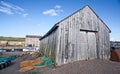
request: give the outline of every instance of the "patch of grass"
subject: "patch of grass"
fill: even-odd
[[[25,41],[25,38],[21,38],[9,37],[0,37],[0,41]]]

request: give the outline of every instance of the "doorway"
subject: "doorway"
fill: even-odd
[[[80,39],[79,42],[80,40],[80,44],[78,45],[80,45],[79,49],[80,47],[79,51],[79,55],[80,53],[79,58],[80,60],[84,60],[93,59],[97,58],[97,53],[96,52],[97,48],[97,44],[95,43],[97,43],[96,38],[96,32],[90,31],[91,32],[85,31],[80,31],[80,37],[79,35]]]

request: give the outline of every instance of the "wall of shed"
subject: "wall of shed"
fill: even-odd
[[[50,57],[55,63],[56,56],[55,58],[56,54],[56,51],[58,43],[58,29],[56,29],[56,30],[51,33],[51,34],[44,38],[40,41],[40,51],[45,55],[48,57]]]
[[[99,20],[98,19],[99,28],[98,37],[99,35],[98,42],[98,56],[99,54],[98,58],[107,59],[111,58],[110,57],[110,40],[109,31],[107,27],[105,27],[105,25]]]
[[[57,64],[63,64],[74,61],[80,60],[97,59],[95,58],[105,59],[109,59],[110,50],[109,37],[109,30],[105,25],[94,13],[90,8],[86,7],[85,8],[74,14],[63,21],[59,23],[59,36],[61,36],[57,39],[59,40],[59,45],[57,51],[58,51],[56,55],[57,61],[56,59]],[[89,33],[87,34],[83,36],[84,33]],[[89,37],[89,43],[87,43],[88,39]],[[84,30],[85,32],[80,31],[80,30]],[[96,45],[95,43],[96,41]]]
[[[58,23],[59,27],[53,32],[48,36],[41,40],[41,45],[40,45],[42,49],[44,49],[45,54],[51,57],[54,57],[54,59],[57,65],[65,64],[66,63],[75,61],[80,60],[84,60],[100,58],[101,59],[109,59],[110,50],[109,35],[109,30],[104,24],[94,13],[87,5],[86,7],[77,12],[65,19]]]

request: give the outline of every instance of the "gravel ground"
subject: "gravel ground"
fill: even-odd
[[[55,69],[50,69],[44,72],[44,74],[120,74],[120,62],[114,62],[106,60],[97,60],[99,59],[95,60],[83,61],[79,61],[72,63],[67,64],[59,67]]]
[[[49,67],[38,69],[34,69],[30,71],[22,73],[18,72],[19,68],[20,70],[19,64],[21,61],[31,59],[35,59],[33,58],[29,55],[25,55],[27,56],[20,57],[15,60],[14,60],[12,65],[4,69],[0,70],[0,74],[120,74],[120,62],[116,62],[105,60],[97,60],[99,59],[95,60],[83,61],[79,61],[71,63],[56,67],[57,68],[53,67]]]
[[[18,70],[20,69],[19,64],[19,63],[24,60],[35,59],[33,58],[29,55],[26,55],[22,57],[19,57],[13,61],[13,64],[8,67],[4,68],[5,69],[0,70],[0,74],[27,74],[25,73],[20,73]]]

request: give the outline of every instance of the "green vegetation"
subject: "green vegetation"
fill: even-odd
[[[25,38],[20,38],[8,37],[0,37],[0,41],[25,41]]]
[[[23,47],[23,45],[11,45],[7,44],[6,46],[11,47]]]

